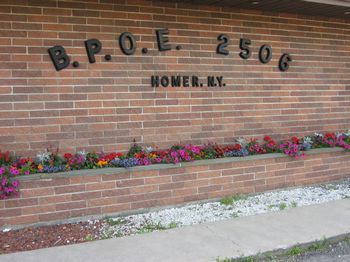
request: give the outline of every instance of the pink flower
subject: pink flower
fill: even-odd
[[[15,188],[19,186],[19,180],[14,180],[12,183],[13,187],[15,187]]]
[[[6,177],[2,177],[1,185],[3,186],[7,185],[7,181]]]

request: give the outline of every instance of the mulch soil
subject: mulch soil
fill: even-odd
[[[93,221],[91,222],[83,222],[67,224],[56,225],[37,227],[30,227],[16,230],[12,230],[5,232],[0,230],[0,253],[8,253],[31,250],[50,247],[80,243],[100,239],[100,233],[102,226],[102,221]]]

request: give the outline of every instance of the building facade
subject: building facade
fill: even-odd
[[[89,150],[104,151],[127,150],[133,141],[163,148],[175,143],[186,142],[200,144],[210,141],[228,143],[241,136],[260,136],[267,134],[280,138],[322,131],[342,130],[349,127],[350,87],[350,24],[346,13],[348,1],[331,1],[332,5],[303,1],[258,1],[165,1],[113,0],[67,1],[5,0],[0,2],[0,146],[2,150],[9,150],[21,155],[33,155],[48,147],[59,148],[63,151]]]

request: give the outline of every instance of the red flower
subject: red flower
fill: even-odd
[[[290,139],[292,140],[294,144],[298,144],[299,143],[299,139],[295,136],[294,136]]]
[[[335,140],[335,138],[336,138],[334,133],[326,133],[325,135],[326,139],[331,139]]]
[[[268,142],[273,139],[269,136],[267,134],[264,138],[264,141]]]
[[[237,144],[233,147],[235,147],[235,150],[239,151],[240,149],[241,151],[242,147],[240,144]]]
[[[123,156],[123,153],[118,152],[117,154],[116,152],[116,157],[120,157]]]
[[[65,159],[70,159],[74,156],[73,155],[69,153],[65,153],[64,156]]]

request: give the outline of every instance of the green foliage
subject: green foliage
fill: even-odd
[[[164,226],[160,223],[154,224],[156,223],[150,222],[144,225],[139,229],[139,233],[144,234],[142,233],[147,233],[158,230],[164,230],[168,228]]]
[[[293,201],[291,204],[292,209],[293,208],[296,208],[298,204],[296,203],[298,202]]]
[[[294,246],[286,252],[286,255],[289,256],[295,256],[303,254],[308,252],[312,252],[325,249],[329,244],[328,240],[324,238],[321,240],[317,241],[306,247],[303,247],[299,245]]]
[[[92,241],[93,239],[92,235],[90,234],[89,234],[85,236],[84,239],[86,241]]]
[[[86,160],[85,162],[86,168],[91,169],[96,168],[96,165],[99,160],[99,155],[95,152],[90,152],[86,154]]]
[[[169,224],[168,228],[171,229],[178,227],[178,224],[175,222],[173,222]]]
[[[135,139],[133,144],[129,150],[127,154],[127,157],[130,158],[134,157],[137,154],[142,152],[143,151],[142,146],[138,145],[135,141]]]
[[[287,251],[286,255],[290,256],[294,256],[299,255],[305,252],[304,248],[303,248],[299,245],[297,245],[291,248],[291,249]]]
[[[279,205],[279,209],[282,210],[286,209],[287,207],[288,206],[284,203],[282,203]]]
[[[236,202],[242,200],[246,200],[247,198],[247,196],[236,194],[237,195],[229,196],[225,197],[220,200],[220,203],[223,205],[233,205],[235,201]]]
[[[104,231],[103,233],[102,231],[101,238],[102,239],[108,239],[112,238],[113,234],[113,231]]]
[[[267,206],[269,208],[267,209],[271,209],[277,206],[272,204]]]
[[[327,239],[323,238],[323,239],[312,244],[307,248],[307,251],[315,251],[324,249],[329,245],[329,241],[328,243]]]
[[[121,218],[114,219],[112,218],[107,218],[106,221],[110,226],[113,226],[125,224],[127,221],[125,219]]]

